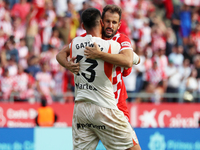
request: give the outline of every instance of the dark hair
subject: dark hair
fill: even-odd
[[[81,18],[83,22],[85,28],[88,29],[95,27],[100,24],[101,16],[101,14],[99,10],[95,8],[89,8],[84,11],[83,12],[81,16]]]
[[[45,107],[46,105],[47,107],[47,100],[44,98],[42,98],[41,101],[41,106]]]
[[[120,7],[116,5],[112,4],[108,5],[106,5],[103,9],[102,16],[102,20],[104,17],[106,12],[108,11],[112,13],[118,13],[119,17],[119,22],[121,19],[122,11]]]

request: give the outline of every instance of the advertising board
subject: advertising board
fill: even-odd
[[[200,118],[200,103],[194,104],[195,103],[188,104],[184,103],[182,104],[178,103],[174,104],[174,103],[153,104],[145,103],[139,104],[129,103],[128,108],[130,116],[130,122],[133,127],[150,128],[148,127],[155,128],[167,128],[165,127],[174,128],[198,128],[199,126],[198,122]],[[0,127],[35,127],[35,118],[37,114],[37,110],[40,104],[34,103],[36,104],[22,103],[0,103]],[[54,103],[51,105],[58,117],[56,124],[55,122],[55,127],[71,127],[72,123],[73,110],[74,104],[72,103],[63,103],[65,104],[58,103]]]
[[[35,128],[0,128],[0,150],[58,150],[73,150],[72,137],[72,127],[60,128],[41,128],[37,127]],[[139,140],[140,145],[143,150],[200,150],[200,128],[134,128],[135,131]],[[97,150],[106,150],[101,141],[100,141],[96,149]]]
[[[137,104],[139,105],[133,104],[128,104],[130,116],[130,122],[133,127],[139,127],[146,128],[150,127],[155,128],[161,127],[160,128],[168,127],[173,128],[198,128],[199,126],[198,122],[200,118],[200,104],[190,103],[192,104],[182,103],[183,104],[178,103],[174,104],[175,103],[155,104],[149,104],[145,103],[141,104]]]
[[[37,109],[39,108],[40,104],[38,103],[33,104],[25,103],[0,103],[0,127],[35,127],[35,118],[37,114]],[[74,104],[72,103],[68,104],[54,103],[51,105],[50,105],[54,110],[58,117],[58,119],[55,125],[57,127],[64,127],[71,126],[72,124],[72,120],[73,110]]]
[[[32,128],[0,128],[0,150],[35,150],[34,147],[34,143],[33,139],[34,135],[33,136],[34,129]]]

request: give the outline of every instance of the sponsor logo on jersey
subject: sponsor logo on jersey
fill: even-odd
[[[92,86],[87,83],[75,83],[76,88],[81,89],[86,89],[96,91],[98,90],[96,88]]]
[[[78,129],[82,128],[80,129],[88,128],[94,128],[99,129],[102,130],[100,129],[105,130],[106,129],[105,125],[95,125],[86,123],[86,124],[77,123],[77,129]]]
[[[125,41],[126,42],[122,42],[121,45],[122,46],[131,47],[131,44],[129,42]]]

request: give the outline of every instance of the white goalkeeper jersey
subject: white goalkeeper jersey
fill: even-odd
[[[87,35],[84,37],[78,37],[74,38],[70,46],[70,57],[76,57],[76,62],[80,62],[80,70],[78,75],[73,75],[75,76],[74,81],[75,79],[75,101],[82,101],[91,102],[97,105],[108,108],[117,109],[117,102],[115,99],[113,88],[112,80],[114,71],[114,65],[111,64],[104,61],[100,59],[86,59],[84,52],[86,46],[93,46],[94,41],[100,47],[101,51],[108,53],[114,54],[118,54],[120,50],[120,44],[112,40],[104,40],[98,37],[92,37],[91,35]]]

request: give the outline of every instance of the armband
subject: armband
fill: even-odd
[[[133,64],[136,65],[139,63],[139,59],[140,59],[138,55],[134,52],[133,51],[134,56],[133,54]]]

